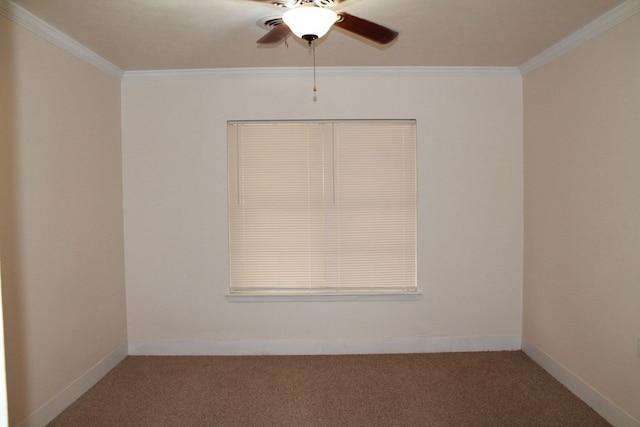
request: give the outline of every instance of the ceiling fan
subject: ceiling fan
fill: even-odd
[[[333,25],[360,36],[379,44],[388,44],[397,38],[398,32],[378,24],[342,11],[335,12],[329,8],[349,0],[251,0],[269,4],[287,9],[281,17],[268,19],[262,25],[271,30],[256,42],[265,45],[278,43],[292,33],[311,44],[315,40],[325,35]]]

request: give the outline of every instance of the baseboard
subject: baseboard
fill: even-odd
[[[508,336],[453,337],[422,337],[316,340],[281,340],[191,341],[129,342],[106,357],[20,423],[17,427],[40,427],[45,426],[129,355],[297,355],[336,354],[376,354],[493,351],[512,351],[521,349],[521,337],[518,335]]]
[[[163,341],[159,342],[141,341],[129,343],[129,355],[306,355],[329,354],[380,354],[403,353],[460,352],[514,350],[521,350],[521,336],[512,336],[450,337],[417,337],[395,338],[352,339],[312,340],[307,339],[293,340],[183,341]]]
[[[640,427],[640,422],[579,377],[566,367],[555,360],[549,355],[535,346],[524,340],[522,342],[522,350],[533,360],[577,396],[592,408],[610,423],[617,427]]]
[[[44,426],[50,422],[72,403],[92,387],[103,377],[123,360],[128,356],[128,345],[124,344],[88,370],[80,377],[25,419],[16,427],[40,427]]]

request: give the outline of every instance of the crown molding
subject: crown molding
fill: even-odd
[[[636,14],[640,12],[640,0],[628,0],[603,15],[552,46],[548,48],[536,56],[520,65],[519,70],[523,76],[547,64],[607,30]]]
[[[0,14],[20,26],[32,32],[53,44],[84,61],[107,74],[118,79],[122,79],[123,71],[118,67],[67,35],[53,27],[21,7],[6,0],[0,0]]]
[[[310,67],[236,68],[202,69],[190,70],[172,70],[124,71],[98,54],[24,9],[8,0],[0,0],[0,15],[41,37],[109,75],[122,80],[149,80],[183,78],[207,78],[268,77],[285,77],[306,76],[310,71]],[[626,0],[626,1],[539,54],[517,67],[321,67],[316,70],[326,76],[375,76],[438,75],[442,76],[463,75],[480,75],[495,74],[521,77],[543,66],[634,15],[640,12],[640,0]]]
[[[312,67],[248,67],[246,68],[225,68],[203,69],[132,71],[125,71],[123,75],[123,81],[145,80],[219,78],[292,77],[308,76],[312,71]],[[409,75],[420,76],[489,75],[495,75],[521,77],[520,70],[516,67],[375,67],[316,67],[316,75],[337,77],[388,76],[405,76]]]

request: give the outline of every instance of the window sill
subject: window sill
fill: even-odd
[[[343,302],[352,301],[363,302],[374,301],[415,301],[421,299],[422,294],[418,292],[410,293],[386,294],[300,294],[278,295],[256,294],[227,294],[225,297],[228,302],[236,303],[275,302]]]

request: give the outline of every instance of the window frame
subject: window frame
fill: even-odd
[[[227,146],[228,150],[227,169],[228,178],[227,189],[228,227],[229,249],[229,277],[230,281],[226,298],[229,302],[261,302],[316,301],[384,301],[395,300],[400,301],[415,300],[421,298],[421,293],[417,283],[417,221],[417,120],[296,120],[274,121],[228,121],[227,126]],[[300,286],[296,288],[305,290],[301,292],[294,289],[289,290],[286,286],[270,291],[269,287],[265,286],[265,290],[252,290],[248,287],[238,290],[233,289],[232,256],[232,199],[238,195],[233,194],[235,189],[232,175],[239,172],[233,167],[240,168],[232,162],[240,162],[240,155],[234,151],[233,144],[237,144],[238,127],[245,125],[259,125],[269,126],[289,124],[315,126],[331,125],[331,156],[337,142],[334,126],[344,123],[351,125],[362,125],[391,124],[401,126],[409,126],[411,133],[407,143],[407,135],[403,136],[402,150],[406,150],[406,144],[413,144],[410,160],[411,164],[413,181],[412,186],[412,200],[409,206],[414,210],[412,222],[413,232],[412,239],[413,249],[409,253],[413,258],[412,286],[402,285],[385,287],[365,286],[360,289],[356,286],[342,288],[328,286],[307,288]],[[331,175],[336,161],[334,157],[330,169],[323,172]],[[322,256],[323,263],[328,262],[326,256]],[[335,193],[328,196],[334,198],[334,205],[336,197]],[[241,185],[238,177],[237,185],[239,190]],[[335,175],[329,185],[334,185]],[[323,147],[327,144],[324,140]]]

